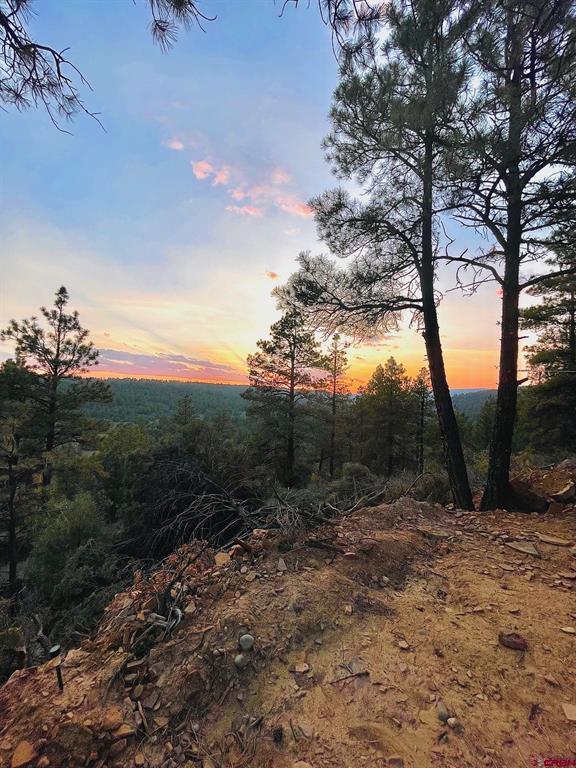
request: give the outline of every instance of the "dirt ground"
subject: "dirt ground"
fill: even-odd
[[[115,598],[95,639],[68,653],[61,667],[65,690],[59,692],[54,663],[16,673],[0,691],[0,764],[8,766],[116,766],[185,766],[189,768],[350,768],[363,765],[395,768],[540,766],[549,758],[576,758],[576,689],[576,509],[549,514],[463,513],[403,498],[393,504],[361,510],[294,537],[257,531],[246,545],[215,557],[207,550],[189,567],[191,549],[178,553],[154,579],[137,578],[133,589]],[[183,609],[183,619],[171,633],[142,636],[167,589]],[[527,644],[527,651],[504,647],[499,634],[517,633]],[[249,632],[254,647],[239,656],[238,638]]]

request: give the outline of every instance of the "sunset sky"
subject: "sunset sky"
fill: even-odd
[[[314,5],[287,9],[282,19],[272,0],[204,2],[206,10],[218,14],[217,22],[181,33],[176,47],[165,56],[152,44],[144,2],[38,3],[34,28],[45,43],[70,48],[69,56],[90,81],[94,91],[84,93],[86,104],[100,115],[105,131],[92,119],[79,116],[70,127],[73,136],[56,131],[43,111],[0,113],[0,139],[3,151],[0,194],[1,271],[0,284],[0,324],[32,314],[64,283],[101,353],[100,374],[237,382],[246,382],[245,358],[278,315],[269,291],[290,275],[300,250],[322,251],[306,201],[335,183],[319,146],[328,128],[327,116],[338,73],[329,35]],[[449,292],[439,310],[450,383],[453,388],[491,387],[496,383],[499,297],[493,284],[472,298]],[[377,363],[394,354],[414,374],[424,363],[423,343],[416,331],[404,328],[396,335],[351,352],[353,385],[366,380]],[[1,358],[10,355],[10,346],[0,346]]]

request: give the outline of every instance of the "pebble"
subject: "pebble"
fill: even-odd
[[[457,718],[453,717],[448,717],[446,721],[447,724],[450,728],[455,729],[459,724]]]
[[[240,669],[244,669],[249,663],[249,657],[242,653],[236,655],[234,661],[235,666]]]
[[[441,722],[446,723],[450,716],[445,704],[442,700],[439,700],[436,705],[438,717]]]
[[[242,651],[249,651],[253,648],[255,641],[254,637],[247,633],[240,636],[239,641],[239,645]]]

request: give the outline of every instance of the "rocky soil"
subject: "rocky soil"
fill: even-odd
[[[0,691],[0,764],[4,766],[129,768],[134,766],[204,768],[347,768],[352,766],[427,767],[544,765],[535,758],[576,756],[576,508],[557,505],[545,514],[465,513],[403,498],[394,504],[362,509],[298,535],[256,531],[249,540],[217,555],[198,544],[180,549],[151,579],[137,574],[132,589],[114,598],[94,639],[40,667],[17,671]]]

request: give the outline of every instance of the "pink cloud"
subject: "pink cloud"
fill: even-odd
[[[240,206],[230,205],[226,206],[226,210],[235,214],[243,216],[256,217],[262,217],[262,211],[259,207],[250,205]]]
[[[216,172],[214,176],[213,183],[214,186],[223,185],[227,185],[230,180],[230,166],[224,166]]]
[[[172,138],[164,142],[164,145],[168,148],[175,151],[180,151],[184,150],[185,146],[183,142],[177,138]]]
[[[242,200],[246,198],[247,197],[247,193],[243,190],[240,188],[235,188],[230,191],[230,194],[233,199],[238,200]]]
[[[275,167],[272,172],[271,177],[273,183],[278,185],[285,184],[291,181],[291,176],[285,170],[280,167]]]
[[[205,160],[199,161],[192,161],[191,163],[194,176],[198,179],[202,180],[207,178],[214,173],[215,170],[213,166],[209,161]]]
[[[306,217],[312,215],[312,209],[307,204],[292,197],[280,196],[275,201],[276,205],[283,211],[291,214]]]
[[[265,273],[266,277],[272,280],[276,280],[279,278],[279,274],[277,272],[273,271],[266,271]]]

